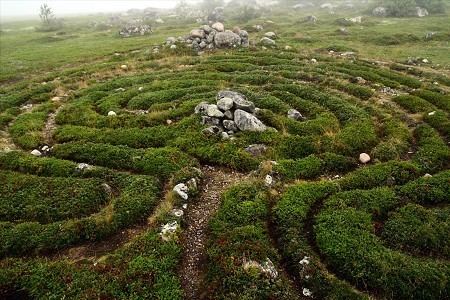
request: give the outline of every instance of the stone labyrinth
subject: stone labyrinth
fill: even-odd
[[[449,80],[418,68],[342,57],[317,55],[314,59],[291,52],[242,50],[219,53],[214,55],[173,57],[166,53],[152,54],[153,60],[143,54],[125,54],[132,63],[126,70],[115,57],[99,68],[71,69],[11,94],[5,87],[0,105],[1,147],[0,162],[0,298],[16,297],[46,299],[49,295],[74,299],[178,299],[183,297],[199,299],[447,299],[450,293],[450,219]],[[223,201],[210,220],[200,267],[203,271],[197,292],[183,291],[181,264],[186,251],[182,232],[190,226],[186,213],[205,197],[204,175],[199,172],[205,166],[214,166],[222,176],[235,176],[232,170],[249,176],[234,185],[214,189]]]

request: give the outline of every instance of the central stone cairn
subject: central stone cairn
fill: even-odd
[[[204,129],[203,133],[207,135],[221,135],[223,139],[228,139],[234,135],[237,131],[246,131],[261,132],[267,130],[267,127],[255,116],[255,112],[258,110],[253,102],[247,100],[245,96],[237,92],[225,90],[218,92],[216,99],[218,104],[210,104],[206,102],[202,102],[196,106],[195,113],[202,115],[202,125],[209,125],[209,127]]]
[[[166,45],[176,48],[175,44],[177,41],[186,44],[196,51],[210,50],[216,48],[224,48],[249,47],[249,37],[247,31],[236,28],[233,31],[225,30],[224,24],[217,22],[211,25],[204,25],[197,29],[193,29],[188,36],[176,38],[172,37],[167,38]]]

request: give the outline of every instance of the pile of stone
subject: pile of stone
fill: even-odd
[[[140,36],[147,35],[152,33],[152,29],[150,25],[144,24],[143,24],[130,23],[126,25],[119,31],[119,35],[122,37]]]
[[[188,36],[176,38],[170,36],[166,41],[166,45],[172,47],[177,42],[184,43],[196,51],[210,50],[216,48],[224,48],[249,47],[249,36],[247,31],[236,28],[233,31],[225,30],[223,23],[217,22],[211,25],[203,25],[197,29],[193,29]]]
[[[221,135],[223,139],[227,139],[233,136],[236,132],[243,131],[261,132],[267,130],[267,128],[255,115],[256,111],[258,110],[253,102],[247,100],[245,96],[237,92],[226,90],[224,90],[219,92],[216,98],[218,104],[208,104],[207,102],[203,102],[196,106],[195,113],[202,115],[202,124],[210,126],[202,131],[207,135]]]

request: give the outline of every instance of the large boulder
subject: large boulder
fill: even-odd
[[[229,48],[236,47],[241,45],[241,37],[238,35],[230,31],[227,31],[223,32],[218,32],[215,36],[214,42],[216,47],[219,48]]]
[[[258,118],[251,114],[243,110],[239,109],[237,109],[234,113],[234,120],[237,126],[241,131],[245,131],[260,132],[265,131],[267,128]]]

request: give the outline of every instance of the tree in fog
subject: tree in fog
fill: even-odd
[[[53,20],[54,16],[51,8],[45,3],[40,6],[40,15],[39,13],[40,18],[44,24],[45,25],[49,25],[52,20]]]
[[[223,0],[203,0],[201,4],[201,8],[208,13],[212,12],[216,7],[222,7],[225,5],[225,1]]]

